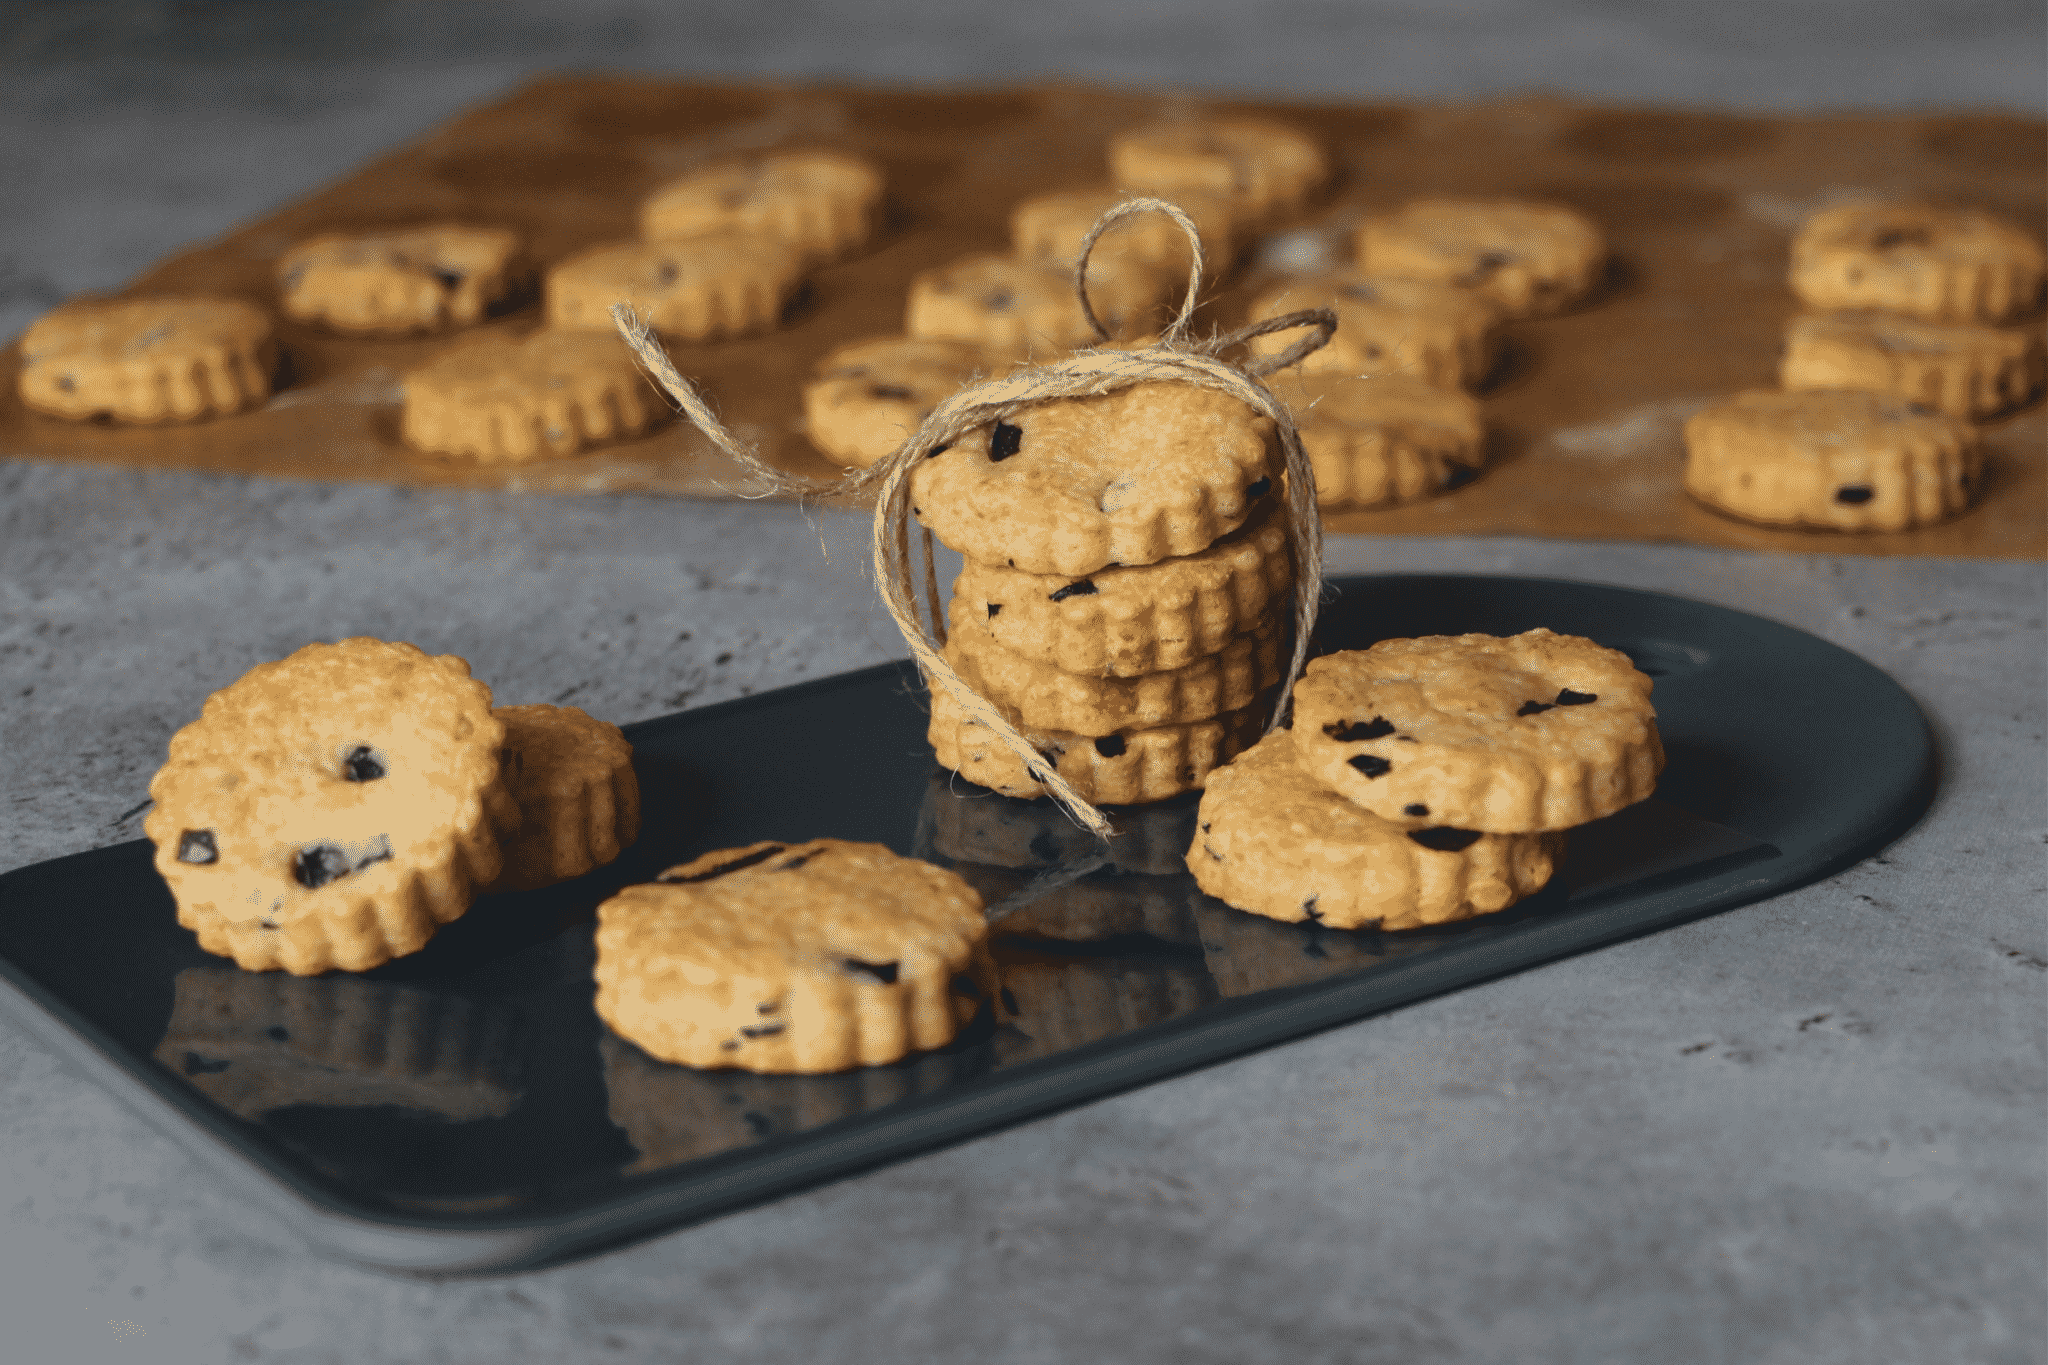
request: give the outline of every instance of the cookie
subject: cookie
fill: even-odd
[[[1186,191],[1206,191],[1230,199],[1247,229],[1265,230],[1301,212],[1330,176],[1329,161],[1320,146],[1307,135],[1282,123],[1250,118],[1166,120],[1113,135],[1107,149],[1112,178],[1120,188],[1169,198]]]
[[[1978,435],[1967,423],[1886,394],[1835,390],[1787,392],[1749,390],[1697,413],[1685,424],[1684,490],[1710,507],[1758,523],[1862,532],[1899,531],[1937,524],[1966,510],[1982,485],[1983,453]]]
[[[682,340],[707,340],[751,334],[776,327],[802,285],[802,256],[794,247],[746,233],[723,232],[677,241],[615,243],[590,249],[551,268],[546,279],[546,315],[551,326],[616,334],[610,310],[616,303],[629,303],[655,332]]]
[[[1206,966],[1221,998],[1230,999],[1370,970],[1437,946],[1440,935],[1425,930],[1397,933],[1335,930],[1312,920],[1289,923],[1245,913],[1212,898],[1202,897],[1194,904],[1194,916]]]
[[[1328,307],[1336,313],[1339,326],[1328,344],[1301,361],[1302,372],[1368,376],[1400,375],[1449,390],[1478,388],[1497,366],[1499,309],[1489,298],[1473,290],[1441,282],[1368,275],[1356,269],[1290,281],[1259,296],[1248,315],[1253,322],[1315,307]],[[1252,339],[1250,349],[1256,355],[1278,354],[1295,340],[1291,334],[1269,334]]]
[[[1296,762],[1294,732],[1278,730],[1208,777],[1186,863],[1202,890],[1237,909],[1287,922],[1313,921],[1336,929],[1403,929],[1452,921],[1501,910],[1543,888],[1563,855],[1563,833],[1488,834],[1439,826],[1420,828],[1390,823],[1340,795]]]
[[[1398,276],[1470,288],[1495,302],[1509,318],[1559,313],[1589,293],[1606,268],[1607,248],[1602,231],[1582,214],[1560,206],[1511,200],[1436,199],[1413,201],[1392,213],[1367,219],[1358,234],[1358,266],[1374,276]]]
[[[818,150],[780,152],[705,168],[665,185],[643,201],[639,219],[642,239],[655,241],[697,237],[716,232],[734,232],[791,245],[810,263],[823,263],[857,253],[874,234],[883,196],[883,175],[874,164],[859,156]]]
[[[913,512],[942,542],[971,559],[1032,573],[1082,577],[1112,565],[1150,565],[1168,557],[1196,554],[1246,521],[1260,498],[1272,491],[1284,465],[1274,422],[1230,396],[1185,384],[1155,381],[1130,386],[1105,396],[1064,399],[1022,409],[1009,419],[975,429],[918,464],[911,477]]]
[[[594,444],[637,437],[666,418],[667,410],[639,372],[631,354],[616,335],[546,328],[520,339],[493,332],[457,343],[404,375],[400,431],[407,444],[420,450],[494,465],[569,456]]]
[[[911,337],[972,343],[1004,357],[1040,357],[1094,344],[1096,337],[1077,301],[1072,265],[991,254],[969,256],[917,274],[909,286],[904,328]],[[1134,259],[1091,258],[1087,276],[1090,306],[1113,337],[1130,338],[1158,329],[1157,311],[1171,289],[1163,271]]]
[[[1132,873],[1176,875],[1184,872],[1184,857],[1193,829],[1194,806],[1190,800],[1172,801],[1110,812],[1115,831],[1106,842],[1078,825],[1052,802],[1013,800],[962,782],[954,772],[941,769],[931,776],[921,814],[920,828],[926,831],[930,850],[946,860],[1004,868],[1041,870],[1084,859],[1104,858],[1109,869]]]
[[[516,1039],[517,1013],[505,1005],[349,976],[308,979],[208,967],[182,969],[174,978],[171,1016],[153,1057],[217,1103],[249,1120],[292,1105],[356,1108],[391,1106],[458,1123],[505,1116],[516,1106],[522,1092]]]
[[[1183,869],[1178,876],[1166,876],[1106,871],[1038,890],[1030,871],[964,862],[953,869],[981,894],[991,913],[993,932],[999,941],[1039,939],[1065,943],[1093,943],[1142,936],[1168,944],[1195,945],[1191,904],[1198,890]]]
[[[1276,379],[1273,391],[1293,408],[1303,446],[1315,469],[1317,500],[1321,507],[1389,507],[1417,501],[1472,481],[1484,463],[1484,428],[1478,403],[1468,395],[1397,374],[1357,377],[1323,374]]]
[[[178,731],[149,789],[155,804],[143,827],[156,846],[155,865],[176,898],[179,923],[196,933],[201,947],[249,969],[312,975],[335,967],[358,972],[422,948],[438,926],[464,914],[475,888],[489,884],[501,872],[500,834],[517,826],[519,816],[500,771],[506,726],[491,714],[490,692],[457,656],[428,656],[412,645],[357,638],[307,646],[282,661],[261,664],[207,700],[201,718]]]
[[[2044,382],[2044,348],[2039,328],[2001,329],[1970,323],[1939,323],[1884,313],[1847,313],[1798,317],[1789,325],[1779,381],[1787,389],[1860,389],[1892,394],[1958,418],[1984,419],[2027,402]]]
[[[1018,257],[1051,260],[1071,269],[1089,232],[1105,213],[1131,197],[1131,191],[1111,186],[1049,192],[1024,200],[1011,211],[1012,249]],[[1171,281],[1185,281],[1190,271],[1192,246],[1184,230],[1164,214],[1146,213],[1129,218],[1102,234],[1090,257],[1127,258],[1162,272]],[[1202,242],[1204,276],[1213,280],[1227,273],[1236,261],[1244,243],[1233,202],[1222,194],[1187,189],[1169,197],[1194,222]]]
[[[473,325],[516,292],[525,277],[518,235],[509,229],[443,223],[390,231],[322,234],[292,247],[279,261],[275,272],[286,316],[346,333],[395,334],[436,331]]]
[[[991,1060],[987,1046],[922,1054],[895,1065],[867,1067],[828,1075],[764,1075],[735,1070],[699,1070],[655,1060],[631,1043],[607,1033],[598,1042],[611,1122],[623,1131],[636,1153],[621,1173],[640,1174],[794,1135],[881,1109],[985,1072]]]
[[[968,600],[955,597],[950,610],[951,628],[945,656],[958,675],[981,695],[998,700],[1028,728],[1100,737],[1123,731],[1198,721],[1250,705],[1263,691],[1279,683],[1284,665],[1282,647],[1291,643],[1280,622],[1269,622],[1228,642],[1222,651],[1171,669],[1129,678],[1069,673],[1000,646],[986,633],[983,617]]]
[[[1048,1056],[1191,1013],[1218,999],[1216,987],[1199,958],[1040,957],[1012,962],[1005,953],[1003,987],[1011,1014],[995,1040],[996,1055],[1005,1065]]]
[[[1382,819],[1410,829],[1436,828],[1506,834],[1565,829],[1604,817],[1651,795],[1664,760],[1650,699],[1651,683],[1621,652],[1538,628],[1509,638],[1475,634],[1383,641],[1366,650],[1333,654],[1311,661],[1293,693],[1296,760],[1314,778]]]
[[[1794,292],[1811,307],[1828,310],[1883,309],[1937,321],[2003,323],[2035,311],[2041,304],[2044,286],[2044,252],[2037,239],[2016,225],[1992,214],[1931,204],[1856,202],[1815,213],[1801,228],[1792,242],[1790,280]]]
[[[497,708],[493,714],[506,726],[505,761],[508,787],[521,812],[520,828],[503,839],[504,869],[491,891],[532,889],[571,879],[614,860],[638,836],[640,805],[638,781],[631,762],[632,747],[617,727],[595,719],[578,708],[536,704]]]
[[[1068,732],[1023,730],[1026,740],[1090,804],[1140,804],[1160,801],[1200,788],[1208,773],[1258,739],[1268,713],[1258,704],[1212,718],[1093,737]],[[1022,761],[986,726],[970,718],[943,688],[932,694],[929,736],[939,763],[969,781],[1008,797],[1029,799],[1045,795],[1045,789]]]
[[[953,586],[953,601],[978,618],[977,628],[1004,648],[1074,674],[1131,677],[1178,668],[1223,649],[1231,639],[1290,609],[1295,573],[1280,499],[1264,499],[1238,529],[1199,552],[1140,566],[1103,568],[1078,581],[1070,576],[1034,574],[968,559]]]
[[[612,1029],[658,1059],[707,1068],[733,1067],[761,1073],[822,1073],[892,1062],[913,1051],[942,1047],[994,992],[981,899],[956,875],[873,844],[821,839],[796,844],[764,843],[710,853],[662,873],[655,883],[628,887],[598,907],[596,1010]]]
[[[881,336],[853,342],[831,351],[817,363],[817,377],[803,388],[805,432],[821,454],[839,465],[864,469],[893,453],[941,401],[999,365],[980,347],[968,342]]]
[[[106,420],[142,424],[199,421],[231,414],[262,404],[269,396],[280,356],[270,319],[257,307],[233,298],[176,298],[73,301],[42,316],[21,335],[18,390],[25,405],[34,411],[74,420]]]

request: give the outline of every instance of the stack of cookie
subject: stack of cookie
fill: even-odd
[[[307,646],[281,661],[263,664],[209,698],[200,718],[173,736],[167,761],[152,779],[145,831],[156,846],[155,865],[174,894],[179,922],[196,933],[201,947],[251,970],[284,969],[296,975],[366,970],[424,947],[437,928],[463,915],[480,892],[534,888],[576,876],[612,859],[638,834],[639,805],[630,747],[617,730],[573,708],[530,706],[492,709],[490,690],[455,656],[428,656],[412,645],[360,638]]]
[[[1367,650],[1325,656],[1310,663],[1294,694],[1294,722],[1209,777],[1187,863],[1203,890],[1239,909],[1278,920],[1341,928],[1410,929],[1504,909],[1546,885],[1563,852],[1563,830],[1601,818],[1651,795],[1664,762],[1647,679],[1618,651],[1540,629],[1509,638],[1475,635],[1385,641]]]
[[[2014,225],[1982,212],[1927,204],[1856,202],[1819,212],[1802,227],[1791,248],[1790,286],[1813,312],[1791,320],[1780,371],[1783,392],[1746,391],[1694,416],[1687,424],[1685,489],[1709,507],[1753,522],[1854,531],[1897,531],[1932,525],[1966,511],[1981,488],[1983,456],[1974,426],[2033,398],[2048,372],[2040,326],[2009,326],[2040,309],[2047,272],[2040,243]]]
[[[1325,507],[1388,508],[1458,488],[1477,476],[1486,459],[1480,407],[1467,391],[1483,386],[1498,366],[1500,326],[1511,319],[1557,314],[1594,289],[1607,262],[1607,245],[1597,226],[1569,208],[1523,201],[1434,199],[1411,202],[1396,211],[1368,218],[1357,233],[1357,265],[1289,281],[1256,299],[1250,315],[1256,320],[1316,306],[1333,308],[1340,321],[1332,343],[1304,360],[1300,379],[1275,383],[1275,390],[1296,410],[1304,446],[1316,468],[1319,503]],[[1289,338],[1269,335],[1252,342],[1255,353],[1277,353]]]
[[[1045,402],[976,429],[919,463],[910,482],[914,516],[968,560],[950,601],[947,659],[963,681],[1029,738],[1043,765],[1024,762],[945,688],[933,689],[930,737],[940,762],[982,786],[1019,798],[1044,794],[1040,774],[1053,769],[1090,803],[1152,803],[1199,787],[1209,771],[1256,739],[1291,645],[1286,624],[1293,572],[1279,484],[1283,460],[1274,423],[1234,398],[1186,384],[1148,381],[1107,395]]]

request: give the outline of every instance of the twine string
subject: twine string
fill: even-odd
[[[944,656],[946,629],[929,530],[921,536],[926,613],[919,610],[918,577],[911,564],[912,474],[920,463],[976,429],[1006,420],[1021,410],[1061,399],[1104,396],[1146,382],[1179,382],[1228,394],[1274,422],[1284,460],[1288,534],[1296,569],[1293,653],[1266,731],[1285,723],[1293,684],[1303,668],[1322,590],[1322,540],[1313,472],[1290,411],[1258,378],[1295,362],[1328,342],[1337,327],[1334,313],[1325,307],[1292,313],[1202,341],[1185,340],[1199,296],[1202,252],[1198,229],[1183,211],[1161,200],[1138,198],[1113,207],[1090,231],[1076,268],[1076,298],[1098,334],[1108,338],[1087,301],[1084,274],[1088,252],[1104,229],[1140,212],[1164,212],[1188,234],[1193,252],[1190,286],[1179,313],[1156,344],[1134,350],[1092,349],[966,386],[937,405],[891,456],[834,481],[818,481],[771,467],[723,426],[693,386],[677,372],[651,330],[624,302],[612,307],[613,321],[644,369],[686,417],[757,482],[749,497],[848,498],[874,493],[871,567],[876,586],[929,688],[946,692],[969,722],[985,726],[1075,823],[1106,839],[1113,831],[1110,823],[1000,711],[954,671]],[[1305,327],[1312,330],[1285,350],[1246,365],[1223,361],[1218,353],[1262,335]]]

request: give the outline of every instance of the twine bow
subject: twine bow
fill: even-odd
[[[1088,299],[1085,271],[1095,243],[1107,229],[1142,212],[1164,212],[1187,234],[1193,251],[1188,289],[1178,314],[1156,343],[1135,350],[1090,349],[964,388],[939,404],[891,456],[834,482],[819,482],[773,468],[733,436],[675,368],[650,329],[625,302],[612,306],[613,321],[643,366],[683,412],[713,443],[760,482],[747,496],[852,497],[876,490],[871,562],[876,583],[929,688],[944,688],[971,721],[987,726],[1070,817],[1099,837],[1108,838],[1113,827],[999,711],[957,675],[943,656],[946,634],[930,531],[922,533],[923,581],[929,625],[920,620],[910,552],[911,474],[922,460],[976,428],[1007,419],[1022,409],[1061,399],[1101,396],[1144,382],[1180,382],[1229,394],[1274,422],[1284,454],[1288,533],[1296,567],[1294,650],[1266,733],[1286,720],[1292,687],[1303,667],[1322,589],[1322,541],[1313,470],[1289,410],[1258,379],[1297,362],[1331,340],[1338,322],[1327,307],[1294,312],[1202,341],[1187,340],[1188,327],[1200,295],[1202,250],[1197,227],[1179,207],[1155,198],[1133,198],[1107,211],[1085,237],[1074,270],[1075,290],[1084,316],[1101,343],[1112,341]],[[1218,354],[1256,337],[1303,327],[1314,329],[1279,353],[1235,365]]]

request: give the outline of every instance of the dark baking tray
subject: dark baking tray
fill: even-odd
[[[1670,764],[1655,799],[1575,834],[1565,869],[1550,889],[1506,913],[1433,931],[1330,932],[1257,920],[1199,895],[1161,859],[1192,818],[1191,800],[1117,813],[1128,834],[1101,868],[1044,803],[1009,802],[936,772],[923,737],[923,697],[908,665],[886,665],[628,727],[647,800],[642,837],[617,864],[559,888],[483,899],[421,952],[361,976],[246,974],[196,948],[138,841],[0,876],[0,1000],[34,1032],[286,1220],[317,1249],[363,1265],[423,1273],[472,1273],[539,1265],[696,1220],[1266,1045],[1788,890],[1865,857],[1909,826],[1932,798],[1936,766],[1929,728],[1914,702],[1876,667],[1803,632],[1717,606],[1609,586],[1497,577],[1391,576],[1338,579],[1318,631],[1318,649],[1358,648],[1384,637],[1548,627],[1625,649],[1651,674]],[[1024,998],[1012,1023],[984,1015],[946,1050],[835,1077],[760,1077],[663,1065],[609,1035],[591,1010],[591,913],[612,889],[717,846],[828,836],[879,841],[941,860],[968,854],[964,871],[1016,913],[1000,921],[999,957]]]

